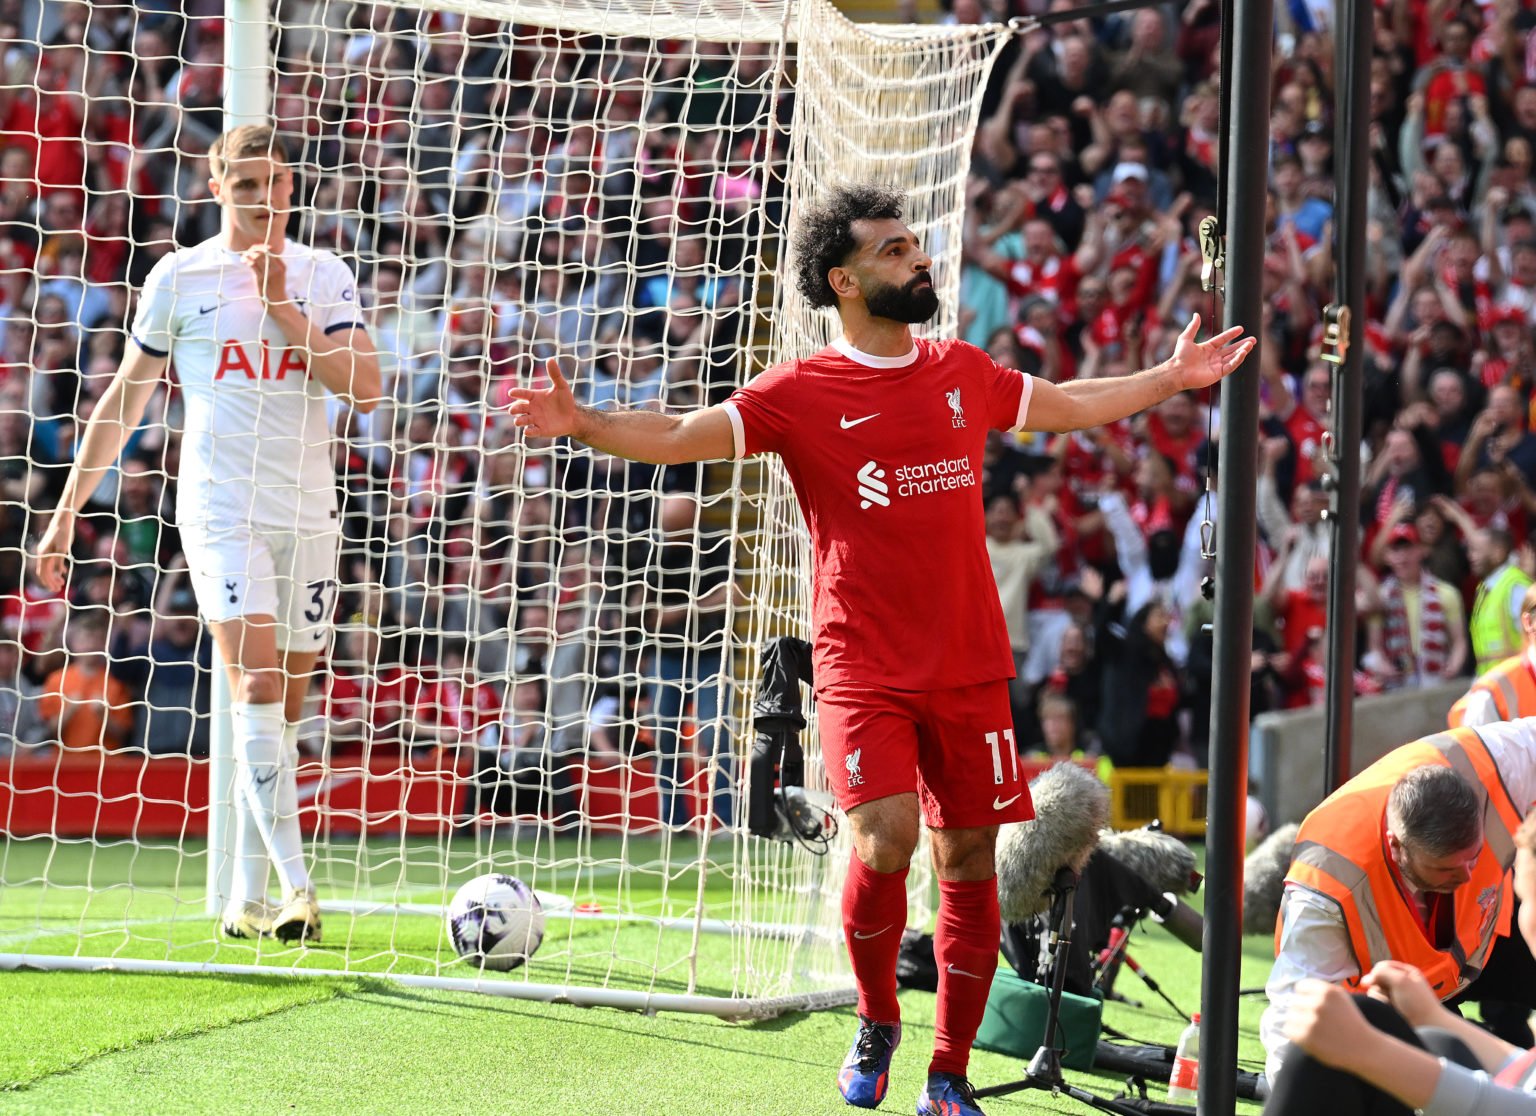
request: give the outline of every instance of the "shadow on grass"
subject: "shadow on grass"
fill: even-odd
[[[117,1041],[108,1039],[95,1048],[29,1077],[0,1082],[0,1093],[21,1093],[55,1079],[66,1078],[83,1070],[106,1057],[169,1043],[176,1043],[261,1020],[290,1011],[332,1002],[354,989],[357,982],[349,978],[310,978],[287,976],[270,977],[254,974],[189,974],[175,974],[169,978],[176,986],[185,981],[198,983],[203,986],[236,989],[258,989],[267,992],[298,988],[318,990],[316,995],[268,1005],[264,1008],[228,1018],[207,1018],[181,1022],[168,1028]],[[32,972],[32,976],[99,979],[107,974]],[[165,974],[115,973],[129,981],[166,980]]]

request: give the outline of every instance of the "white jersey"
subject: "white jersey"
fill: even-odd
[[[131,336],[145,353],[170,357],[184,396],[185,423],[178,480],[177,520],[181,525],[211,528],[249,526],[310,532],[335,527],[338,516],[332,440],[326,409],[327,388],[310,376],[304,355],[292,347],[262,305],[252,270],[217,237],[167,255],[155,265],[144,284]],[[352,273],[336,255],[287,240],[280,254],[287,268],[288,296],[328,334],[361,325]]]

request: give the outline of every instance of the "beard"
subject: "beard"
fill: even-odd
[[[926,322],[935,315],[939,307],[939,299],[928,275],[919,275],[902,287],[889,284],[877,284],[865,297],[866,308],[872,316],[910,324]]]
[[[1396,863],[1399,871],[1405,883],[1415,890],[1427,894],[1435,893],[1444,894],[1452,894],[1461,887],[1462,883],[1440,884],[1435,884],[1423,878],[1413,867],[1407,856],[1396,859]]]

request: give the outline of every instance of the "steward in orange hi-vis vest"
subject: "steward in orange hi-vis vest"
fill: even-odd
[[[1449,727],[1453,728],[1463,727],[1468,706],[1474,695],[1485,693],[1489,695],[1501,719],[1507,720],[1536,715],[1536,670],[1527,651],[1522,650],[1520,654],[1502,661],[1476,679],[1467,693],[1452,706],[1448,716]]]
[[[1443,1001],[1457,994],[1482,972],[1497,937],[1510,934],[1513,905],[1510,874],[1515,854],[1513,836],[1522,819],[1477,731],[1463,727],[1397,748],[1346,783],[1307,816],[1299,832],[1286,884],[1308,889],[1339,907],[1361,975],[1368,973],[1378,961],[1393,959],[1418,967]],[[1483,846],[1467,882],[1442,899],[1452,905],[1453,918],[1428,926],[1402,883],[1387,844],[1387,803],[1394,787],[1405,773],[1430,763],[1455,769],[1484,799]],[[1345,982],[1352,988],[1360,986],[1359,974]],[[1279,952],[1281,929],[1277,926],[1276,947]]]

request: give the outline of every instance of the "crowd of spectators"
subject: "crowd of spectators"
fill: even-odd
[[[346,540],[336,640],[316,688],[317,723],[332,748],[474,749],[488,781],[571,751],[730,750],[707,726],[734,701],[726,643],[728,523],[708,513],[718,489],[701,469],[657,469],[513,437],[497,403],[556,354],[593,404],[689,406],[722,398],[753,335],[763,215],[778,225],[777,175],[751,172],[787,128],[791,84],[774,82],[769,49],[586,39],[365,3],[285,4],[273,110],[300,169],[293,237],[338,252],[356,267],[366,323],[382,355],[390,402],[369,415],[334,413]],[[0,485],[0,741],[203,749],[209,647],[200,636],[173,520],[180,402],[169,383],[90,510],[66,600],[31,579],[24,546],[56,499],[76,438],[120,360],[138,286],[158,257],[218,232],[204,151],[222,124],[223,10],[208,0],[130,4],[0,0]],[[1519,1],[1394,0],[1376,5],[1371,110],[1365,465],[1358,691],[1385,690],[1473,670],[1468,624],[1479,582],[1512,561],[1536,566],[1525,540],[1536,474],[1532,389],[1536,382],[1536,55],[1532,11]],[[1162,360],[1193,310],[1213,319],[1193,229],[1216,205],[1220,105],[1218,4],[1190,0],[1029,32],[1006,45],[986,94],[965,198],[962,334],[1004,363],[1056,381],[1126,373]],[[985,462],[986,527],[1020,673],[1014,692],[1020,749],[1101,753],[1116,764],[1205,763],[1210,680],[1206,470],[1221,430],[1210,399],[1183,394],[1127,423],[1057,437],[992,435]],[[1271,161],[1261,375],[1259,616],[1253,661],[1254,712],[1320,702],[1329,532],[1324,519],[1332,366],[1322,360],[1321,308],[1334,297],[1332,4],[1297,0],[1280,10],[1274,59]],[[1026,14],[1035,0],[950,0],[943,18],[964,23]]]
[[[1536,177],[1536,11],[1518,1],[1405,0],[1375,4],[1370,89],[1368,276],[1365,306],[1365,433],[1355,692],[1370,693],[1466,676],[1487,665],[1468,626],[1482,589],[1527,583],[1536,565],[1526,534],[1536,472],[1532,390],[1536,383]],[[1220,113],[1219,4],[1193,0],[1031,32],[1008,47],[988,94],[972,167],[964,231],[963,335],[1005,363],[1057,381],[1128,372],[1163,360],[1193,311],[1218,321],[1214,297],[1203,289],[1196,226],[1216,208]],[[1015,689],[1021,742],[1056,753],[1095,748],[1116,764],[1205,763],[1211,668],[1210,606],[1198,590],[1212,570],[1208,543],[1216,509],[1205,480],[1221,434],[1214,398],[1180,395],[1127,423],[1053,438],[995,439],[987,458],[988,536],[1022,675]],[[1326,519],[1334,365],[1325,361],[1323,307],[1334,300],[1333,5],[1300,0],[1279,10],[1274,51],[1266,249],[1262,265],[1265,299],[1259,367],[1263,393],[1257,502],[1260,539],[1252,680],[1253,713],[1323,701],[1330,532]],[[965,22],[1025,14],[1015,6],[954,0],[950,18]]]
[[[337,252],[356,269],[365,323],[381,357],[388,400],[367,416],[333,408],[344,537],[337,636],[316,688],[313,746],[478,754],[487,782],[553,754],[659,750],[665,781],[680,750],[725,748],[715,711],[732,704],[725,640],[728,532],[700,468],[655,469],[515,436],[504,406],[507,385],[541,378],[545,359],[560,358],[583,400],[594,405],[694,407],[729,393],[752,335],[763,213],[776,211],[781,180],[760,175],[766,143],[783,140],[788,96],[773,83],[769,48],[582,38],[458,16],[352,3],[298,3],[284,7],[272,108],[297,170],[291,238]],[[0,525],[0,740],[182,751],[206,748],[208,642],[199,638],[174,519],[181,405],[173,382],[156,393],[147,420],[87,510],[66,596],[55,598],[30,576],[24,546],[56,501],[78,436],[120,361],[139,286],[157,258],[219,232],[204,152],[222,125],[224,22],[221,4],[0,3],[5,75],[0,96],[0,480],[6,487]]]

